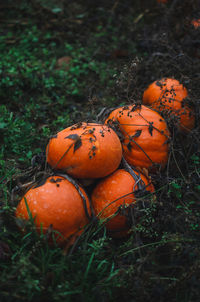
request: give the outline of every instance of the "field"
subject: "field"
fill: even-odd
[[[151,0],[100,1],[30,0],[7,0],[0,3],[0,149],[0,302],[25,301],[43,302],[66,301],[103,302],[126,301],[135,302],[150,301],[163,302],[199,302],[200,284],[200,129],[199,122],[200,110],[200,27],[195,27],[190,21],[200,18],[200,5],[198,0],[169,0],[166,4]],[[195,111],[195,127],[187,133],[181,132],[170,118],[166,120],[171,133],[169,158],[165,169],[157,173],[149,173],[156,190],[155,202],[149,203],[144,200],[135,204],[135,213],[141,217],[136,223],[132,223],[130,236],[125,239],[114,239],[108,234],[104,225],[94,220],[75,244],[68,249],[55,244],[49,245],[47,235],[37,233],[31,218],[24,233],[20,231],[20,222],[15,216],[15,210],[21,198],[33,182],[38,182],[44,174],[50,173],[45,161],[45,150],[50,137],[59,131],[78,122],[87,121],[96,122],[99,114],[103,108],[113,108],[130,104],[141,104],[143,93],[150,83],[165,77],[176,78],[187,88],[189,96],[186,100]],[[93,189],[92,185],[87,188],[89,194]]]

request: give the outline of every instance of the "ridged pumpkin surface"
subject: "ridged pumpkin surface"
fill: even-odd
[[[108,126],[94,123],[81,123],[67,128],[58,133],[55,137],[51,138],[46,150],[47,157],[47,161],[53,169],[60,169],[77,178],[100,178],[108,175],[117,169],[121,161],[122,155],[122,149],[120,141],[116,133]]]
[[[95,213],[99,219],[104,220],[111,219],[106,222],[106,227],[107,229],[113,237],[124,237],[128,235],[128,231],[130,228],[130,223],[128,220],[126,207],[132,205],[136,202],[136,198],[134,193],[138,188],[134,179],[131,174],[126,171],[122,169],[118,169],[112,174],[108,176],[99,182],[93,190],[91,198]],[[150,192],[154,192],[154,187],[149,180],[144,175],[140,174],[141,178],[145,185],[146,190]],[[135,172],[137,175],[139,174]]]
[[[169,142],[170,134],[165,121],[160,115],[160,114],[149,108],[145,106],[140,106],[131,105],[127,106],[118,108],[111,112],[105,123],[116,125],[123,137],[122,140],[123,152],[124,156],[128,163],[136,167],[151,169],[155,170],[155,166],[158,165],[162,168],[166,165],[168,158]]]
[[[61,233],[61,236],[55,234],[59,243],[60,243],[72,237],[76,236],[82,232],[82,228],[89,222],[85,212],[83,201],[74,185],[64,178],[59,176],[48,177],[45,183],[39,186],[33,187],[24,195],[17,207],[16,212],[16,217],[28,220],[29,218],[26,202],[33,218],[35,218],[34,222],[39,233],[42,225],[42,227],[45,234],[50,225],[52,225],[53,229]],[[90,210],[88,198],[84,190],[80,188],[86,200],[88,212],[90,215]]]
[[[147,89],[144,91],[143,98],[143,104],[148,105],[160,112],[164,112],[171,116],[174,115],[178,120],[178,124],[181,130],[186,132],[194,127],[195,119],[193,110],[186,105],[185,105],[183,101],[188,95],[187,89],[178,81],[174,79],[168,78],[163,78],[162,80],[156,81],[149,85]]]

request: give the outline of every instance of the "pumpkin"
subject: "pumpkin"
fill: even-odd
[[[99,178],[107,176],[117,169],[121,161],[122,155],[122,149],[120,141],[116,133],[111,128],[106,125],[91,123],[79,123],[63,130],[51,138],[47,147],[46,150],[47,161],[52,168],[55,169],[63,170],[67,173],[77,178]]]
[[[183,101],[188,95],[187,89],[177,80],[170,78],[164,78],[158,81],[155,81],[151,84],[148,87],[144,92],[143,97],[143,104],[150,106],[159,112],[167,115],[171,117],[175,117],[178,123],[179,129],[185,132],[191,130],[194,126],[195,121],[194,114],[193,110],[186,105],[185,105]]]
[[[123,150],[123,154],[128,163],[136,167],[146,168],[156,172],[157,166],[164,168],[168,160],[169,141],[170,135],[165,121],[160,115],[160,114],[145,106],[130,105],[128,106],[121,107],[112,111],[108,117],[105,122],[112,126],[116,126],[120,133],[122,142]]]
[[[15,214],[17,218],[21,218],[27,221],[31,215],[36,226],[37,231],[41,233],[41,228],[45,234],[51,225],[55,231],[55,238],[58,243],[68,242],[68,244],[72,244],[78,235],[79,236],[82,232],[84,227],[89,221],[90,209],[88,197],[82,187],[76,186],[66,178],[59,176],[52,176],[47,178],[45,182],[40,185],[36,185],[29,189],[19,203],[16,210]]]
[[[200,19],[193,19],[191,22],[191,23],[195,29],[199,28],[200,26]]]
[[[128,236],[131,227],[129,214],[128,216],[130,207],[133,207],[134,212],[134,205],[137,200],[137,193],[140,192],[140,200],[144,194],[146,198],[150,199],[150,192],[154,192],[154,187],[148,178],[143,175],[135,171],[135,178],[128,172],[123,169],[118,169],[113,173],[100,181],[96,186],[93,191],[91,197],[94,212],[99,219],[106,225],[106,229],[112,237],[122,238]],[[140,183],[142,187],[141,192],[138,188]]]

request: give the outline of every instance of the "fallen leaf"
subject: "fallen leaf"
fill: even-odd
[[[57,60],[56,67],[56,69],[62,69],[66,71],[69,70],[71,64],[72,58],[69,56],[65,56],[60,58]]]

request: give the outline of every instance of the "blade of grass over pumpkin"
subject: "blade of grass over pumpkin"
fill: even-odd
[[[29,218],[32,224],[34,224],[35,218],[36,220],[36,216],[33,217],[28,205],[28,203],[26,197],[24,197],[24,199],[25,203]]]

